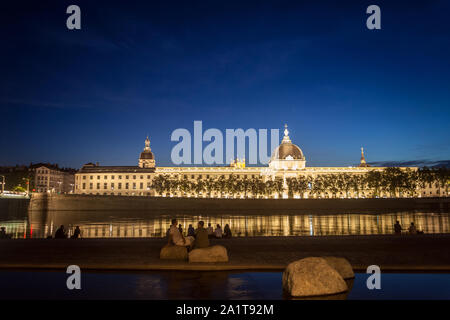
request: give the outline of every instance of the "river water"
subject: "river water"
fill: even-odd
[[[15,271],[1,270],[0,275],[0,282],[2,286],[0,293],[0,300],[7,299],[154,299],[170,300],[179,299],[207,299],[244,300],[267,299],[274,300],[293,299],[282,292],[282,272],[187,272],[169,271],[124,273],[112,272],[83,272],[81,278],[81,290],[68,290],[66,286],[67,275],[64,270],[60,271]],[[381,290],[369,290],[366,284],[369,274],[357,273],[354,280],[346,281],[351,289],[346,293],[333,296],[317,297],[313,299],[355,299],[374,300],[381,299],[385,300],[398,299],[450,299],[450,274],[390,273],[383,273],[380,278]]]
[[[260,215],[256,214],[248,215],[237,214],[211,215],[183,214],[161,215],[145,212],[65,211],[57,212],[47,212],[20,210],[10,212],[0,212],[0,226],[6,227],[6,232],[14,238],[45,238],[49,235],[53,235],[58,227],[63,224],[72,233],[75,226],[80,226],[83,238],[103,238],[164,237],[173,217],[177,218],[185,233],[190,223],[195,227],[198,221],[203,220],[206,224],[210,223],[215,227],[218,223],[223,227],[228,223],[234,236],[240,237],[251,236],[307,236],[392,234],[395,221],[399,220],[404,229],[408,229],[409,223],[414,222],[418,230],[422,230],[426,233],[450,233],[450,214],[441,212],[430,212],[412,211],[389,213],[315,213],[289,214],[277,213]]]

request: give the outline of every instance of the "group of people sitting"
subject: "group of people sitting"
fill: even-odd
[[[214,230],[211,224],[212,223],[208,223],[208,227],[206,229],[208,234],[208,238],[215,238],[219,239],[224,238],[230,238],[232,237],[232,233],[230,228],[228,224],[226,224],[224,229],[223,231],[221,227],[218,223],[216,226],[216,229]],[[193,224],[189,224],[188,231],[188,236],[194,236],[195,238],[195,230],[192,225]],[[180,232],[183,233],[183,230],[180,223],[179,228]]]
[[[408,233],[411,234],[424,234],[424,232],[422,231],[417,230],[416,226],[415,225],[412,221],[408,229]],[[398,220],[397,220],[395,224],[394,225],[394,231],[396,235],[401,235],[403,229]]]
[[[62,225],[56,230],[54,238],[57,239],[64,239],[68,238],[64,225]],[[69,237],[72,239],[77,239],[81,237],[81,231],[78,225],[76,227],[72,236]],[[52,239],[51,235],[47,237]]]
[[[212,227],[210,222],[207,229],[205,226],[204,221],[199,221],[197,229],[193,228],[192,224],[189,225],[188,232],[186,238],[183,234],[183,229],[180,223],[177,228],[178,223],[177,219],[171,219],[171,225],[168,231],[168,243],[171,245],[175,245],[189,247],[189,249],[200,248],[205,248],[209,246],[209,239],[214,238],[229,238],[232,236],[230,227],[227,223],[223,231],[219,223],[214,231]]]

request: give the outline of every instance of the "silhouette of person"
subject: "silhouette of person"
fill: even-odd
[[[195,238],[195,230],[192,225],[193,224],[189,224],[188,231],[188,236],[194,236]]]
[[[224,228],[224,236],[222,237],[226,238],[230,238],[232,237],[232,233],[230,228],[228,224],[226,224]]]
[[[204,221],[199,221],[198,225],[198,229],[195,232],[196,238],[194,243],[194,247],[197,248],[205,248],[209,246],[209,239],[207,229],[204,228]]]
[[[66,238],[66,235],[64,225],[62,225],[56,230],[55,235],[55,239],[62,239]]]
[[[208,223],[208,229],[207,227],[208,236],[209,238],[213,238],[214,236],[214,230],[211,224],[212,223]]]
[[[81,235],[81,231],[79,227],[80,226],[76,226],[75,231],[74,229],[74,233],[71,237],[71,238],[76,239],[78,239]]]
[[[409,229],[409,233],[412,234],[417,234],[417,230],[414,224],[414,222],[411,222]]]
[[[395,234],[400,235],[402,230],[402,228],[398,220],[397,220],[395,224],[394,225],[394,230]]]
[[[217,226],[214,232],[215,237],[218,238],[222,238],[223,233],[220,225],[218,223]]]
[[[8,238],[7,237],[7,233],[6,235],[5,227],[1,227],[0,230],[0,239]]]

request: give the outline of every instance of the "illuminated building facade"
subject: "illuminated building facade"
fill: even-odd
[[[73,172],[61,169],[56,166],[48,165],[43,165],[35,168],[35,182],[36,192],[41,193],[73,193],[74,189],[74,184],[75,180]]]
[[[362,177],[369,172],[383,172],[384,167],[372,167],[366,162],[362,147],[360,164],[356,167],[307,167],[305,156],[300,148],[290,140],[288,131],[286,126],[283,139],[278,147],[273,152],[267,167],[246,167],[245,159],[232,161],[229,166],[204,167],[160,167],[156,166],[154,155],[151,150],[148,136],[145,142],[145,147],[139,156],[138,166],[101,166],[91,163],[84,165],[75,176],[75,193],[80,194],[131,196],[195,197],[226,198],[346,198],[391,197],[431,197],[446,196],[445,188],[437,183],[429,183],[410,192],[401,191],[389,192],[381,189],[374,192],[374,188],[367,185],[360,187],[333,185],[338,180]],[[259,193],[252,187],[244,187],[255,182],[255,178],[263,183],[278,182],[278,187],[272,188],[270,192]],[[301,179],[308,182],[305,188],[291,190],[289,184],[292,179]],[[239,185],[239,189],[231,191],[224,186],[231,178],[235,185]],[[418,167],[398,168],[404,172],[417,172]],[[328,183],[322,188],[318,189],[319,180],[327,178]],[[172,187],[161,187],[161,177],[167,180],[166,184],[172,183]]]

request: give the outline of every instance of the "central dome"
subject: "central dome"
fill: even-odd
[[[296,145],[292,143],[288,135],[287,125],[285,125],[284,135],[283,139],[281,143],[274,151],[272,155],[271,160],[305,160],[304,154],[303,153],[301,149]]]
[[[301,150],[297,145],[290,143],[282,143],[275,149],[272,158],[275,159],[283,160],[288,159],[303,160],[304,158],[303,152]]]
[[[152,152],[147,150],[146,150],[142,152],[141,151],[140,158],[141,159],[154,159],[154,156]]]

